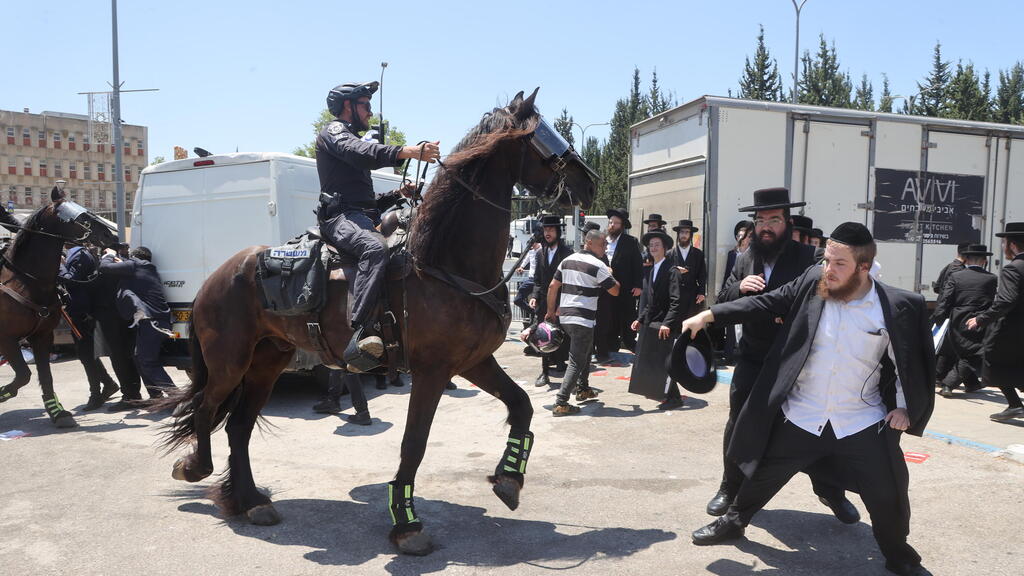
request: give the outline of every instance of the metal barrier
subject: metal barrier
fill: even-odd
[[[524,323],[528,324],[533,321],[532,314],[528,315],[514,303],[517,294],[521,284],[532,278],[528,274],[514,274],[507,284],[509,295],[509,302],[512,313],[512,324],[509,329],[517,331],[522,329]]]

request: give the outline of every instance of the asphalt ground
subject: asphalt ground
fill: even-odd
[[[312,382],[282,379],[266,409],[267,431],[255,434],[251,446],[255,481],[270,490],[283,523],[272,527],[253,526],[242,518],[223,518],[203,493],[215,477],[191,486],[170,478],[174,458],[157,448],[161,417],[143,413],[79,412],[88,396],[84,373],[74,358],[53,365],[57,389],[63,404],[76,413],[79,428],[58,431],[45,417],[36,380],[0,408],[0,433],[21,429],[29,435],[0,444],[0,574],[276,574],[550,574],[568,572],[576,574],[887,575],[859,497],[850,496],[866,518],[856,525],[841,525],[815,497],[805,476],[796,476],[754,520],[742,541],[710,547],[693,546],[689,533],[712,520],[703,510],[720,482],[721,434],[727,411],[727,382],[673,412],[658,412],[653,401],[627,393],[629,366],[599,367],[590,380],[603,393],[577,416],[554,418],[550,413],[555,391],[532,386],[540,362],[522,354],[522,345],[511,339],[496,354],[511,376],[522,383],[533,401],[535,444],[519,509],[510,512],[491,492],[486,480],[503,452],[507,429],[503,404],[462,380],[442,398],[416,485],[416,507],[438,549],[426,558],[399,556],[386,538],[390,527],[384,485],[396,472],[410,385],[381,392],[367,385],[374,425],[365,427],[310,412],[319,392]],[[1024,508],[1024,464],[997,451],[1024,442],[1024,421],[997,425],[986,416],[1005,407],[997,390],[936,400],[936,411],[925,438],[904,436],[903,450],[927,456],[921,463],[910,463],[913,516],[910,540],[935,575],[1019,575],[1024,568],[1020,521]],[[225,433],[213,436],[214,460],[220,473],[228,457]],[[0,366],[0,382],[10,381],[12,370]],[[175,381],[185,384],[185,373],[174,371]]]

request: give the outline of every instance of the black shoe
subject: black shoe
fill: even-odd
[[[716,544],[727,541],[742,538],[746,529],[722,517],[692,533],[692,540],[694,544],[702,546]]]
[[[395,387],[400,387],[404,386],[404,382],[401,377],[402,376],[396,375],[394,379],[393,379],[389,382],[390,386]]]
[[[530,346],[525,346],[523,352],[523,354],[527,356],[539,357],[543,356],[543,353],[537,351]]]
[[[122,399],[106,408],[108,412],[118,412],[131,411],[140,409],[144,406],[144,402],[139,398],[126,398],[122,397]]]
[[[684,400],[681,398],[667,398],[656,407],[660,410],[672,410],[684,406]]]
[[[84,411],[91,411],[97,409],[103,405],[105,401],[103,397],[99,394],[91,394],[86,404],[82,409]]]
[[[976,392],[983,389],[985,387],[983,384],[979,383],[973,386],[965,385],[965,392],[970,393]]]
[[[372,424],[372,420],[368,411],[364,410],[365,411],[358,411],[354,414],[347,416],[346,419],[349,423],[360,425],[368,426]]]
[[[612,359],[610,355],[606,355],[602,356],[595,356],[595,362],[599,364],[606,364],[612,362]]]
[[[938,394],[945,398],[952,398],[953,396],[952,390],[947,386],[943,385]]]
[[[550,387],[551,383],[547,374],[542,373],[535,381],[535,387]]]
[[[914,564],[902,564],[892,563],[887,561],[885,566],[887,570],[901,576],[932,576],[932,573],[925,568],[920,563]]]
[[[857,509],[849,500],[844,497],[834,500],[829,500],[824,497],[819,496],[819,501],[829,507],[837,519],[844,524],[854,524],[860,521],[860,515]]]
[[[449,380],[445,385],[445,390],[457,390],[458,388],[457,386],[453,381]]]
[[[384,345],[382,339],[376,336],[364,336],[363,328],[356,328],[343,354],[343,358],[349,372],[357,373],[368,372],[383,365],[382,357],[384,350]]]
[[[720,487],[720,489],[707,505],[706,510],[709,515],[716,516],[721,516],[726,513],[734,498],[724,487]]]
[[[341,412],[340,404],[337,398],[326,397],[312,407],[312,409],[315,413],[326,414],[337,414]]]
[[[1007,408],[1006,410],[990,415],[990,419],[998,422],[1007,421],[1016,418],[1020,418],[1024,417],[1024,408]]]
[[[378,390],[386,390],[388,386],[387,381],[382,377],[376,378],[375,387]]]

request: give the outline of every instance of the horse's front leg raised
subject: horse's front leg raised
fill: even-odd
[[[415,512],[413,504],[413,489],[417,470],[423,458],[431,427],[438,403],[451,374],[433,367],[427,370],[413,370],[412,377],[413,382],[411,390],[406,425],[401,450],[400,466],[395,479],[388,484],[388,505],[393,524],[390,538],[403,554],[426,555],[433,550],[431,539],[424,531],[423,524]]]
[[[461,375],[479,388],[501,400],[509,410],[508,422],[511,427],[505,451],[495,470],[495,474],[488,477],[494,492],[512,511],[518,507],[520,491],[523,487],[527,462],[533,447],[534,435],[529,430],[533,414],[533,408],[528,396],[501,368],[494,358],[490,357]]]
[[[0,404],[16,396],[19,389],[29,383],[31,376],[31,372],[22,355],[18,340],[13,338],[5,338],[0,341],[0,353],[8,362],[15,373],[14,378],[10,383],[0,387]]]
[[[49,356],[53,341],[53,334],[51,329],[33,337],[29,340],[35,359],[37,376],[40,384],[45,409],[53,424],[60,428],[68,428],[77,426],[72,414],[63,408],[53,388],[53,379],[50,365]]]

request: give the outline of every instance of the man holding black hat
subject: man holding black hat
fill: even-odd
[[[804,206],[805,202],[791,202],[787,188],[771,188],[754,191],[754,205],[740,208],[741,213],[755,212],[755,227],[750,249],[738,256],[731,276],[718,295],[718,303],[731,302],[771,291],[796,279],[816,261],[814,248],[792,240],[791,208]],[[761,372],[768,352],[780,334],[783,318],[779,315],[761,315],[743,318],[742,336],[738,344],[737,360],[732,379],[729,418],[724,429],[723,452],[728,452],[736,420]],[[838,519],[846,524],[859,521],[859,514],[851,502],[845,498],[844,491],[826,479],[832,471],[818,466],[808,470],[815,493],[823,503],[830,507]],[[743,472],[726,454],[723,458],[724,472],[719,490],[706,507],[710,515],[719,516],[725,513],[743,483]]]
[[[966,320],[986,310],[991,306],[997,290],[997,277],[985,269],[987,257],[992,255],[985,245],[970,245],[959,254],[964,259],[965,269],[949,275],[931,318],[932,323],[941,324],[947,317],[950,321],[946,337],[957,359],[956,365],[942,381],[941,395],[948,398],[953,396],[952,392],[962,381],[969,393],[983,387],[979,380],[982,369],[982,348],[984,331],[967,329]]]
[[[909,474],[899,442],[902,432],[921,436],[934,407],[933,381],[934,357],[924,297],[884,285],[869,274],[877,248],[869,230],[862,223],[846,222],[837,227],[827,243],[823,265],[809,268],[799,278],[772,292],[717,305],[682,324],[694,334],[711,321],[732,323],[769,313],[787,318],[738,421],[728,453],[748,477],[725,516],[693,533],[693,543],[703,546],[740,538],[752,517],[799,471],[829,458],[842,462],[870,513],[873,533],[891,572],[905,576],[930,576],[916,551],[908,544],[910,509],[908,492]]]
[[[1007,409],[989,416],[992,420],[1001,422],[1024,417],[1024,405],[1015,387],[1020,386],[1024,367],[1024,356],[1021,352],[1021,344],[1024,340],[1024,222],[1010,222],[1005,225],[1004,232],[995,234],[1003,239],[1003,249],[1006,260],[999,274],[997,293],[991,306],[974,318],[967,319],[967,328],[972,329],[985,329],[983,370],[986,381],[999,387],[1008,402]]]
[[[616,296],[611,297],[612,308],[608,330],[605,330],[603,323],[596,337],[605,339],[607,353],[616,352],[622,347],[635,352],[635,335],[630,327],[632,322],[636,318],[637,300],[641,293],[643,280],[643,259],[638,239],[625,232],[632,227],[626,209],[612,209],[607,211],[608,221],[606,228],[608,245],[606,256],[615,279],[620,285],[620,290]]]
[[[572,250],[562,241],[563,219],[557,215],[543,215],[540,220],[542,233],[541,248],[535,257],[534,282],[533,294],[529,303],[536,312],[536,317],[539,322],[547,315],[548,290],[559,264],[567,257],[572,254]],[[569,348],[568,344],[563,344],[556,352],[542,355],[542,370],[535,382],[536,387],[550,386],[549,371],[554,367],[565,369]]]
[[[707,275],[703,251],[692,245],[693,234],[700,230],[688,219],[681,219],[673,229],[676,233],[676,248],[670,252],[671,265],[679,272],[680,286],[679,286],[681,313],[683,317],[688,317],[694,313],[698,307],[704,303],[706,296]]]

